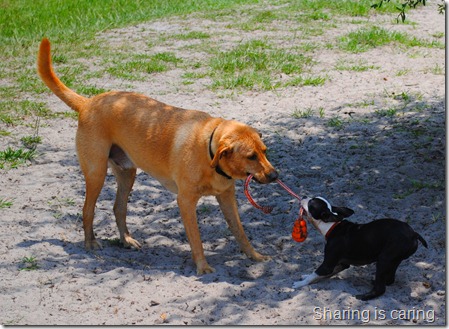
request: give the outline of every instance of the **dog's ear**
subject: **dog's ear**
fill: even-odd
[[[350,216],[354,214],[354,212],[352,209],[345,207],[338,207],[332,206],[332,212],[337,213],[338,215],[339,220],[341,220],[344,218],[350,217]]]
[[[332,206],[332,213],[330,210],[326,209],[326,210],[322,212],[320,217],[322,221],[327,222],[337,222],[342,220],[354,214],[354,212],[352,209],[344,207],[338,207]]]
[[[321,212],[320,217],[319,215],[319,220],[321,220],[326,223],[329,222],[333,222],[338,221],[338,218],[328,210],[326,209],[325,211]]]
[[[232,147],[228,145],[224,144],[221,144],[215,154],[213,160],[212,158],[211,164],[210,164],[212,168],[216,168],[218,165],[219,160],[224,156],[225,156],[231,153],[232,151]]]

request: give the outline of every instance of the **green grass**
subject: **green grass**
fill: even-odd
[[[278,14],[270,10],[266,11],[262,11],[253,13],[249,12],[248,14],[249,18],[245,21],[234,24],[233,27],[240,29],[244,31],[266,30],[270,28],[269,22],[270,23],[279,18]]]
[[[46,107],[45,103],[26,100],[21,101],[17,100],[11,100],[1,101],[0,99],[0,122],[7,124],[17,124],[21,122],[28,117],[41,117],[48,118],[53,116],[53,113]]]
[[[176,34],[172,36],[171,37],[171,38],[179,40],[187,40],[202,39],[206,39],[210,38],[210,34],[204,32],[198,31],[191,31],[186,33],[180,34]]]
[[[398,110],[393,108],[389,109],[385,109],[375,110],[375,114],[379,117],[393,117],[397,115]]]
[[[420,181],[415,179],[411,179],[410,182],[411,187],[408,188],[408,189],[401,193],[394,194],[393,197],[396,199],[403,199],[414,193],[423,189],[440,190],[444,190],[445,185],[444,180],[440,181]]]
[[[123,245],[121,241],[120,242],[120,238],[110,238],[105,240],[110,246],[117,247],[123,247]]]
[[[287,10],[289,11],[298,13],[298,19],[302,21],[306,18],[312,20],[327,20],[337,15],[339,16],[343,15],[353,17],[367,17],[375,11],[371,7],[373,0],[312,0],[290,1],[286,0],[281,2],[288,4]],[[387,3],[378,10],[377,13],[397,13],[396,5],[400,2],[392,0],[391,3]]]
[[[408,74],[409,72],[410,74],[411,69],[401,69],[397,71],[395,75],[399,77],[400,76],[404,76]]]
[[[344,59],[340,59],[335,66],[335,69],[341,71],[366,72],[365,71],[380,69],[378,68],[380,67],[373,65],[370,64],[366,62],[368,61],[357,60],[359,61],[349,61]]]
[[[186,1],[182,0],[153,0],[149,1],[137,0],[116,0],[112,1],[92,0],[61,1],[57,0],[37,0],[33,1],[21,0],[3,0],[0,12],[0,54],[13,56],[20,55],[25,50],[31,50],[34,54],[38,42],[45,35],[55,42],[61,44],[80,44],[87,39],[91,40],[96,33],[113,28],[122,27],[173,15],[184,15],[189,13],[229,8],[244,4],[257,3],[257,0],[229,0],[225,1],[209,0]]]
[[[32,271],[36,270],[40,268],[40,266],[39,266],[36,258],[32,256],[28,257],[23,257],[21,261],[22,267],[18,270],[23,271]]]
[[[321,86],[325,83],[327,78],[322,76],[300,76],[298,77],[293,78],[285,83],[282,85],[288,87],[293,86]]]
[[[10,208],[11,207],[13,203],[10,199],[4,198],[0,198],[0,209]]]
[[[94,0],[38,0],[34,1],[20,0],[2,0],[0,7],[0,56],[5,64],[0,72],[0,79],[6,79],[6,84],[0,87],[0,100],[8,100],[20,98],[24,94],[41,94],[49,91],[37,76],[35,66],[36,54],[40,40],[47,36],[53,44],[53,59],[61,79],[70,87],[87,96],[95,95],[104,91],[96,86],[85,87],[85,82],[92,70],[83,65],[80,59],[97,57],[113,63],[109,49],[95,39],[98,33],[170,16],[229,9],[248,4],[258,3],[258,0],[198,0],[194,1],[174,0],[116,0],[112,1]],[[167,69],[159,62],[152,68],[147,66],[142,68],[142,63],[131,63],[131,70],[157,72]],[[0,121],[13,125],[16,118],[15,114],[3,113],[0,108]],[[208,38],[204,32],[186,33],[185,38]],[[128,67],[117,65],[116,71]],[[101,70],[99,78],[104,77],[105,71]],[[131,80],[136,79],[130,74],[127,78]],[[131,50],[127,49],[128,57]]]
[[[291,51],[275,47],[266,41],[257,39],[245,42],[238,45],[231,50],[219,53],[210,60],[211,75],[213,80],[213,87],[217,88],[220,87],[227,89],[239,88],[269,90],[279,87],[286,84],[280,81],[278,77],[282,74],[295,77],[303,72],[307,66],[312,64],[312,58]]]
[[[344,122],[340,117],[336,116],[328,120],[327,125],[334,128],[339,129],[343,128]]]
[[[314,112],[314,111],[312,108],[308,108],[304,110],[299,110],[297,109],[293,112],[292,117],[299,119],[302,118],[309,118],[313,116]]]
[[[32,150],[36,148],[37,144],[40,144],[42,139],[41,137],[37,135],[32,135],[34,136],[25,136],[20,139],[24,146],[29,149],[33,149]]]
[[[35,151],[33,150],[15,149],[9,147],[5,150],[0,152],[0,169],[12,168],[16,168],[20,165],[25,163],[25,162],[29,161],[35,157]]]
[[[124,61],[121,58],[114,61],[112,66],[107,69],[108,73],[115,77],[133,81],[134,80],[145,80],[145,74],[157,73],[164,72],[182,62],[182,59],[178,58],[171,52],[163,52],[161,53],[157,53],[153,55],[145,55],[139,54],[131,56],[133,58],[128,61]]]
[[[371,49],[389,44],[394,42],[402,45],[406,47],[413,47],[444,48],[443,44],[434,40],[428,41],[409,36],[408,34],[400,32],[392,31],[376,26],[366,28],[362,28],[356,31],[348,33],[349,34],[343,36],[338,39],[338,45],[340,49],[353,53],[358,53],[365,52]]]

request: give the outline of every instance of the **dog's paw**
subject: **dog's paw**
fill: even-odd
[[[295,289],[300,288],[307,285],[311,284],[318,281],[324,277],[321,277],[314,272],[314,273],[308,275],[304,275],[300,278],[303,280],[294,282],[293,287]]]
[[[126,248],[130,248],[141,249],[142,246],[141,245],[138,241],[134,239],[130,236],[125,236],[123,240],[121,241],[124,247]]]
[[[200,275],[207,274],[215,272],[215,269],[209,265],[206,259],[204,258],[203,258],[199,260],[196,260],[197,275]]]
[[[207,274],[215,272],[215,269],[207,264],[205,265],[204,265],[200,268],[201,267],[197,267],[197,275],[200,275]]]
[[[359,295],[355,295],[355,298],[359,300],[366,301],[370,299],[372,299],[367,295],[369,294],[357,294]]]
[[[367,301],[378,297],[382,295],[384,295],[383,294],[385,290],[377,291],[373,289],[369,292],[368,293],[355,295],[355,296],[358,300]]]
[[[307,285],[307,280],[304,279],[304,280],[294,282],[292,286],[293,289],[297,289]]]
[[[249,256],[252,260],[259,262],[264,262],[268,261],[272,259],[271,256],[265,255],[263,255],[257,252],[254,252],[253,254]]]
[[[89,241],[85,241],[85,250],[88,251],[97,250],[102,249],[102,245],[95,239]]]

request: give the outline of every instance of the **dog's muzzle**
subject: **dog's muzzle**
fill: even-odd
[[[273,182],[277,180],[279,175],[278,176],[278,172],[275,170],[274,170],[263,176],[263,181],[260,179],[256,178],[256,177],[254,174],[252,179],[258,183],[261,184],[265,184]],[[250,175],[250,173],[247,173],[247,175]]]

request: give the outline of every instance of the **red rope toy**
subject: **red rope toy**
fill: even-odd
[[[307,236],[307,226],[306,222],[303,217],[303,213],[304,211],[303,207],[300,207],[299,214],[298,218],[295,220],[294,225],[292,231],[292,239],[298,242],[302,242],[306,240]],[[266,206],[261,206],[254,201],[249,192],[249,184],[254,175],[249,174],[247,178],[244,185],[244,191],[245,195],[250,203],[256,208],[262,210],[266,214],[271,213],[274,207]],[[301,198],[279,179],[275,181],[280,185],[290,194],[297,199],[301,201]]]

